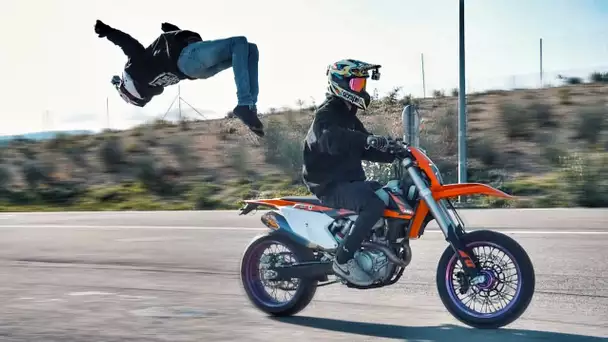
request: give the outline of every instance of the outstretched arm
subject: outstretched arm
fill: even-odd
[[[115,29],[104,23],[99,20],[97,20],[95,27],[95,32],[98,33],[99,37],[106,37],[110,41],[121,48],[126,55],[131,58],[138,55],[142,53],[145,49],[141,43],[140,43],[134,38],[128,34],[119,30]]]

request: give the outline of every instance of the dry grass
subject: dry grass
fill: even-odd
[[[302,109],[263,115],[262,119],[267,128],[267,137],[261,139],[253,135],[237,118],[177,123],[159,121],[126,131],[105,132],[95,136],[63,137],[40,143],[16,142],[0,150],[0,186],[16,189],[28,187],[28,183],[46,180],[77,181],[88,187],[99,185],[109,186],[146,177],[157,177],[160,184],[165,181],[194,184],[209,181],[229,188],[234,181],[243,180],[254,183],[276,177],[298,184],[301,165],[301,144],[312,119],[312,110]],[[526,176],[543,174],[554,170],[560,157],[566,153],[582,149],[608,147],[606,105],[608,84],[598,83],[535,90],[497,91],[468,95],[469,140],[469,156],[472,169],[499,169],[510,175]],[[447,175],[455,175],[457,146],[457,92],[428,99],[397,98],[396,91],[390,96],[375,102],[370,111],[359,116],[372,132],[401,136],[401,113],[404,102],[412,101],[418,103],[425,122],[422,143]],[[144,163],[148,171],[141,171]]]

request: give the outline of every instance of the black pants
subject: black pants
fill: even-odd
[[[339,263],[343,263],[351,259],[373,226],[382,216],[385,206],[384,202],[374,192],[382,187],[381,183],[370,181],[357,181],[355,182],[349,182],[339,183],[333,186],[320,196],[318,196],[321,201],[329,206],[337,208],[352,210],[358,213],[358,217],[349,235],[347,235],[337,253],[336,258]]]

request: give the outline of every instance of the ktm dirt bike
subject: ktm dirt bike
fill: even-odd
[[[450,199],[455,197],[471,195],[485,195],[506,198],[514,197],[490,186],[476,183],[444,184],[440,171],[422,150],[399,141],[393,165],[397,177],[383,187],[390,199],[382,219],[377,222],[355,256],[358,262],[376,280],[372,285],[363,287],[341,280],[330,281],[329,276],[333,277],[332,262],[339,243],[348,233],[357,217],[356,213],[340,208],[329,208],[314,197],[293,197],[247,200],[239,215],[244,215],[261,206],[273,209],[261,215],[261,220],[270,231],[253,239],[247,247],[242,257],[240,268],[242,284],[249,299],[258,309],[275,316],[295,315],[311,302],[318,286],[341,282],[349,287],[368,289],[389,286],[397,282],[412,259],[410,241],[421,238],[429,222],[435,220],[449,244],[439,259],[436,274],[436,286],[443,304],[454,317],[471,327],[491,329],[502,327],[516,320],[527,309],[535,291],[535,272],[531,261],[525,250],[509,236],[489,230],[465,231],[465,225]],[[291,298],[274,298],[271,293],[280,290],[294,294]]]

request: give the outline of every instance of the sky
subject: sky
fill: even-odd
[[[164,115],[178,93],[177,84],[168,88],[142,109],[123,102],[110,84],[111,75],[120,74],[126,59],[120,48],[95,34],[93,27],[97,19],[130,34],[147,47],[161,32],[161,22],[168,22],[199,33],[205,41],[243,35],[258,46],[260,53],[258,111],[266,112],[271,108],[295,107],[297,100],[322,102],[326,87],[325,69],[327,65],[344,58],[352,58],[382,65],[382,79],[368,83],[370,93],[376,87],[381,95],[397,86],[403,87],[404,93],[422,96],[421,54],[423,54],[427,97],[437,88],[447,92],[458,86],[458,0],[188,0],[171,1],[147,0],[111,0],[99,1],[65,0],[2,0],[0,4],[0,64],[3,74],[0,90],[1,115],[0,134],[17,134],[50,129],[124,129]],[[593,70],[608,71],[608,0],[465,0],[467,91],[539,84],[539,39],[543,38],[543,62],[546,83],[557,84],[556,73],[586,76]],[[208,117],[222,117],[236,105],[236,88],[231,67],[207,80],[182,81],[179,87],[183,99]],[[198,116],[183,102],[182,109],[190,118]],[[175,120],[177,111],[171,111],[170,118]]]

